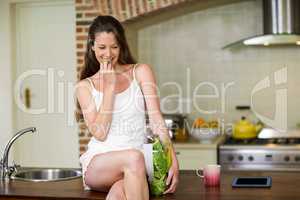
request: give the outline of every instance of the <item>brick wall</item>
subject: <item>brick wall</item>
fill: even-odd
[[[84,54],[86,46],[86,41],[87,37],[88,27],[91,22],[96,16],[101,15],[111,15],[123,22],[128,20],[135,19],[163,8],[166,8],[190,1],[192,0],[75,0],[76,12],[76,42],[77,64],[77,69],[78,75],[83,66]],[[79,135],[80,151],[80,155],[86,150],[87,144],[91,136],[84,122],[79,122]]]

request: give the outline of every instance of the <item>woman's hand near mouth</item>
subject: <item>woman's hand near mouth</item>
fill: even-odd
[[[104,91],[113,91],[115,90],[116,80],[116,75],[113,65],[112,67],[112,63],[111,59],[103,59],[101,63],[100,61],[100,71],[99,69],[100,76],[102,76],[103,83],[102,83],[104,87],[103,86]]]

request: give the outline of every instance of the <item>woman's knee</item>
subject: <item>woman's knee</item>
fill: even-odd
[[[111,195],[107,195],[106,200],[126,200],[125,194],[109,194]]]
[[[132,149],[133,150],[128,150],[127,159],[127,167],[130,171],[134,171],[136,173],[145,173],[145,163],[144,156],[142,152],[138,150]]]
[[[106,200],[126,200],[126,197],[124,189],[124,183],[123,181],[119,181],[114,184],[113,185],[110,189],[106,198]]]
[[[124,192],[122,191],[113,191],[109,192],[106,198],[106,200],[126,200],[126,197]]]

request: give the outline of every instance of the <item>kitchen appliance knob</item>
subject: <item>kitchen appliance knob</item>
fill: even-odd
[[[229,155],[228,158],[229,161],[233,161],[234,159],[233,155]]]
[[[238,156],[238,160],[241,161],[243,160],[243,156],[239,155],[241,156]]]
[[[290,159],[290,157],[289,156],[285,156],[284,159],[287,163]]]
[[[295,161],[298,161],[296,162],[300,161],[300,156],[295,156]]]
[[[253,161],[254,160],[253,156],[249,156],[248,159],[249,161]]]

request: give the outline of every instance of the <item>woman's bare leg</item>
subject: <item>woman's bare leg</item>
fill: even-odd
[[[128,166],[125,166],[124,171],[124,184],[125,192],[127,199],[133,199],[148,200],[149,198],[149,193],[148,186],[146,178],[146,169],[145,165],[144,156],[140,151],[135,151],[130,154],[127,159],[131,161],[130,162]],[[138,191],[139,195],[142,195],[137,198],[135,198],[137,191]]]
[[[91,161],[87,169],[85,176],[85,180],[86,184],[94,190],[104,191],[108,191],[113,184],[118,181],[124,179],[124,188],[125,194],[127,199],[134,200],[149,200],[149,194],[148,187],[146,179],[146,173],[144,159],[143,154],[138,150],[131,149],[133,150],[114,151],[101,154],[95,156]]]
[[[122,180],[124,179],[120,180],[114,183],[111,187],[106,197],[106,200],[127,200],[126,197],[124,187],[124,180]]]

